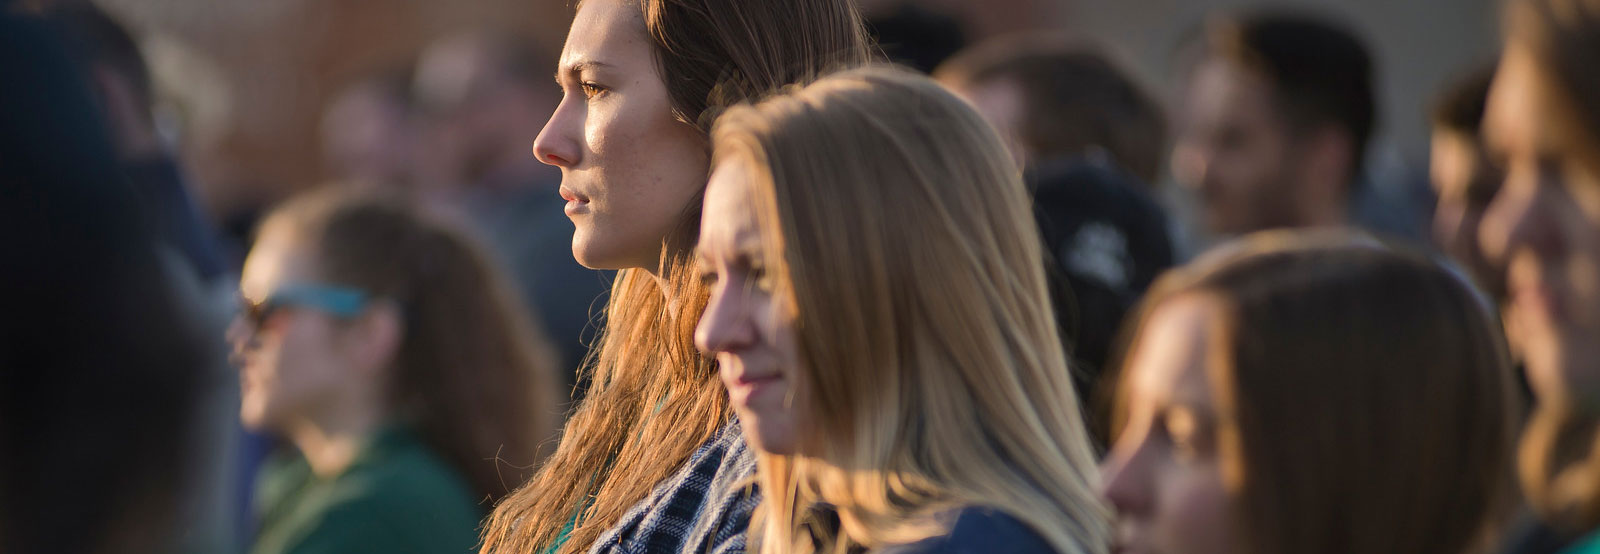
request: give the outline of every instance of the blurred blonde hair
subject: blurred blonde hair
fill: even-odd
[[[605,311],[606,330],[582,369],[590,374],[593,383],[568,422],[558,449],[533,478],[499,505],[486,524],[483,552],[521,553],[546,550],[560,543],[562,553],[583,551],[664,480],[677,472],[692,453],[730,420],[729,402],[713,361],[695,351],[692,333],[709,296],[689,263],[699,227],[700,200],[698,196],[685,207],[678,227],[662,239],[661,274],[667,278],[666,290],[643,268],[620,270]],[[741,0],[641,0],[636,3],[676,119],[703,131],[720,108],[766,94],[790,83],[808,82],[830,70],[866,63],[872,53],[859,14],[848,0],[796,0],[749,2]]]
[[[801,435],[803,456],[759,455],[764,498],[750,532],[763,553],[834,551],[912,542],[947,531],[939,515],[968,505],[995,508],[1025,523],[1062,553],[1105,552],[1110,537],[1109,512],[1094,495],[1095,464],[1049,306],[1040,246],[1021,176],[995,132],[963,102],[923,76],[874,66],[837,74],[782,96],[727,111],[713,129],[715,163],[748,163],[757,176],[753,193],[766,238],[767,255],[799,317],[798,343],[805,363],[797,382],[809,423]],[[841,521],[837,536],[818,536],[807,512],[820,503],[836,507]]]

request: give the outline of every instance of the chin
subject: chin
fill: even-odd
[[[575,260],[581,265],[590,269],[601,270],[646,269],[655,270],[660,251],[659,246],[642,248],[642,252],[632,253],[616,244],[608,244],[603,240],[596,240],[581,228],[574,236],[571,250]]]
[[[797,453],[792,426],[785,422],[766,420],[752,413],[741,411],[741,422],[746,439],[750,446],[763,453],[784,456],[793,455]]]

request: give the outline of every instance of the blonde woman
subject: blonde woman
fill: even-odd
[[[820,74],[835,67],[864,64],[870,54],[859,16],[849,0],[587,0],[580,2],[556,72],[564,97],[533,145],[537,159],[560,168],[566,213],[576,226],[571,250],[578,262],[590,268],[620,270],[606,309],[607,328],[585,370],[593,383],[568,422],[560,446],[532,480],[498,506],[485,531],[484,553],[742,551],[749,514],[758,498],[745,485],[754,474],[754,463],[730,410],[713,362],[694,350],[692,329],[708,295],[688,263],[698,232],[701,194],[709,171],[709,122],[720,108]]]
[[[696,332],[697,345],[718,359],[720,373],[751,445],[758,449],[763,499],[750,532],[762,552],[1106,552],[1109,535],[1108,511],[1094,498],[1095,466],[1049,306],[1039,242],[1018,171],[995,133],[967,105],[926,78],[884,67],[848,71],[760,104],[728,110],[713,130],[714,171],[706,193],[699,250],[700,272],[713,294]]]

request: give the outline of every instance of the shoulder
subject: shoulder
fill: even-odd
[[[947,515],[951,523],[949,532],[945,535],[933,537],[911,544],[890,546],[879,551],[887,554],[955,554],[1001,552],[1028,554],[1055,554],[1054,550],[1044,538],[1018,519],[992,508],[980,507],[966,507]]]
[[[339,478],[330,491],[328,506],[321,527],[334,530],[345,540],[361,540],[363,549],[377,551],[379,545],[394,544],[397,551],[467,551],[476,543],[476,528],[486,509],[475,500],[464,479],[425,448],[401,450]]]

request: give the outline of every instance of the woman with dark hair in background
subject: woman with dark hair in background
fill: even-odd
[[[870,54],[859,16],[849,0],[744,1],[740,0],[589,0],[580,2],[556,72],[564,97],[534,145],[534,155],[562,171],[561,195],[568,200],[566,212],[576,226],[571,250],[579,262],[593,269],[620,269],[605,312],[606,329],[583,371],[592,383],[570,419],[556,453],[529,483],[498,506],[485,531],[484,552],[677,551],[742,551],[749,512],[757,500],[744,485],[754,473],[754,463],[744,444],[712,360],[694,351],[693,328],[708,295],[689,264],[699,228],[700,197],[708,175],[710,122],[720,108],[791,84],[809,81],[830,70],[864,63]]]
[[[882,551],[908,554],[941,552],[1104,553],[1110,539],[1109,513],[1095,496],[1093,455],[1050,309],[1039,239],[1020,174],[997,134],[967,104],[929,79],[902,70],[871,68],[838,73],[794,92],[727,112],[714,127],[715,171],[708,186],[700,245],[702,279],[715,285],[696,337],[700,348],[717,356],[720,372],[752,445],[759,450],[764,498],[752,533],[765,553]]]
[[[247,308],[229,331],[241,369],[241,417],[247,427],[283,435],[299,452],[267,463],[257,493],[261,527],[251,552],[466,552],[476,544],[478,524],[492,501],[504,495],[520,476],[512,470],[536,464],[538,444],[552,434],[558,409],[552,352],[520,310],[508,283],[473,242],[408,205],[325,190],[294,198],[266,218],[243,271],[240,288]]]
[[[1569,552],[1600,553],[1600,441],[1600,275],[1600,71],[1600,0],[1515,0],[1506,11],[1506,43],[1491,90],[1484,125],[1488,150],[1505,172],[1506,179],[1482,218],[1479,239],[1488,259],[1502,271],[1509,301],[1506,318],[1517,331],[1517,341],[1537,403],[1521,442],[1519,465],[1524,492],[1533,506],[1550,524],[1575,536],[1589,535]]]
[[[1507,354],[1487,304],[1462,277],[1422,256],[1402,254],[1342,233],[1295,235],[1282,232],[1250,237],[1159,278],[1130,328],[1133,332],[1119,384],[1115,444],[1103,463],[1104,493],[1119,513],[1118,542],[1122,553],[1272,553],[1457,554],[1483,552],[1495,545],[1500,526],[1514,499],[1511,458],[1516,400]]]

